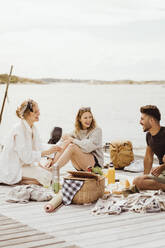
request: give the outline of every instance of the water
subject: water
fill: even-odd
[[[162,120],[161,124],[165,126],[165,86],[159,85],[96,85],[72,83],[61,83],[57,84],[53,84],[43,85],[36,85],[32,84],[24,85],[10,85],[9,89],[8,100],[6,103],[2,123],[0,127],[0,143],[2,143],[9,130],[18,119],[15,114],[16,107],[25,99],[31,98],[37,101],[39,105],[41,114],[39,123],[37,123],[41,138],[45,142],[47,142],[51,131],[54,126],[61,126],[64,133],[72,130],[74,126],[75,116],[79,107],[86,106],[90,106],[98,124],[103,130],[103,143],[118,139],[126,139],[131,140],[135,149],[143,152],[146,145],[145,138],[142,128],[139,124],[140,116],[139,108],[143,105],[150,104],[154,104],[158,106],[162,114]],[[1,106],[5,90],[5,86],[0,84],[0,106]]]

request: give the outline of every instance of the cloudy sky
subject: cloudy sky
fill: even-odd
[[[165,0],[4,0],[0,0],[1,11],[0,18],[0,73],[8,73],[12,63],[14,66],[14,74],[26,77],[38,78],[45,77],[64,78],[97,79],[106,80],[129,79],[140,80],[165,79]]]

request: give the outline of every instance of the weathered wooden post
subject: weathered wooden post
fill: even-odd
[[[0,117],[0,123],[1,125],[3,110],[4,110],[5,102],[7,97],[8,89],[10,82],[12,72],[13,68],[13,66],[12,64],[10,71],[10,72],[7,83],[4,97],[1,110]]]

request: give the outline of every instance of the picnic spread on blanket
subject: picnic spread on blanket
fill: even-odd
[[[150,190],[139,191],[135,185],[131,185],[128,179],[122,180],[116,180],[115,175],[115,169],[122,169],[134,172],[137,171],[142,171],[142,163],[139,161],[134,161],[131,142],[127,141],[115,143],[113,141],[110,145],[110,152],[113,163],[111,161],[105,174],[101,168],[90,169],[87,171],[68,171],[68,175],[63,178],[62,186],[59,192],[55,194],[54,189],[45,188],[37,185],[22,185],[11,188],[13,189],[8,193],[6,201],[10,202],[21,203],[26,203],[30,201],[48,201],[44,206],[45,212],[50,213],[62,206],[67,206],[71,204],[91,204],[97,202],[91,211],[92,215],[101,215],[106,214],[110,215],[114,214],[118,215],[124,212],[148,213],[165,211],[165,192],[158,190]],[[124,161],[123,167],[122,165],[122,161]],[[127,156],[125,158],[125,151]]]
[[[135,185],[130,185],[128,180],[125,180],[124,184],[118,182],[111,185],[111,191],[107,191],[105,184],[105,180],[104,176],[97,175],[89,172],[83,172],[69,171],[69,175],[64,178],[62,189],[59,193],[55,194],[48,189],[37,185],[22,185],[14,187],[12,189],[8,194],[6,200],[7,202],[20,203],[27,203],[30,201],[48,201],[44,206],[45,212],[50,213],[56,210],[60,206],[65,205],[69,205],[73,203],[78,204],[83,204],[97,202],[91,211],[92,215],[118,215],[124,212],[149,213],[154,213],[162,211],[165,211],[165,192],[160,190],[154,191],[148,190],[139,192]]]

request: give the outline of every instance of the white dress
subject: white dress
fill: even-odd
[[[11,185],[20,182],[22,179],[22,177],[26,177],[33,178],[37,179],[41,184],[46,186],[50,185],[51,180],[52,176],[50,172],[38,166],[38,163],[41,159],[42,145],[37,132],[35,125],[31,128],[25,120],[21,120],[18,124],[15,125],[5,142],[4,147],[0,155],[0,183],[3,183]]]

